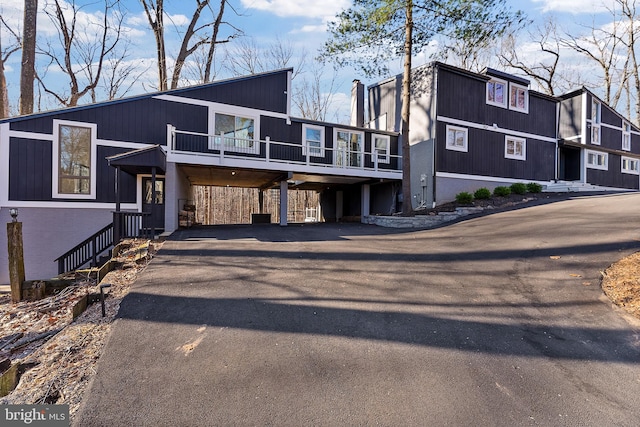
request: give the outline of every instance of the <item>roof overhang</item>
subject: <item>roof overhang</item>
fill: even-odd
[[[166,154],[160,145],[154,145],[149,147],[133,150],[123,153],[111,156],[106,158],[110,166],[119,168],[124,171],[133,175],[142,174],[150,174],[155,167],[156,173],[163,174],[166,172]]]

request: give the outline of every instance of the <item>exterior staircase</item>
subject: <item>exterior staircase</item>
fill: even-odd
[[[543,192],[555,192],[559,193],[566,192],[598,192],[610,191],[618,192],[622,189],[613,189],[609,187],[604,187],[576,181],[556,181],[558,182],[553,182],[544,186]]]

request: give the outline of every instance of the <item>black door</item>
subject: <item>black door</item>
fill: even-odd
[[[154,228],[157,230],[164,230],[165,210],[164,201],[165,183],[164,178],[156,178],[155,187],[155,191],[152,191],[152,178],[148,177],[144,177],[142,181],[143,194],[142,207],[143,212],[150,212],[151,216],[144,228]],[[155,202],[153,199],[155,196]]]
[[[560,147],[560,162],[559,179],[567,181],[580,181],[580,169],[581,165],[580,158],[581,153],[579,148],[567,147]]]

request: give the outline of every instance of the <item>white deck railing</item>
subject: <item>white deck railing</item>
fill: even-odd
[[[264,163],[281,163],[303,165],[319,167],[348,169],[353,170],[394,172],[401,173],[401,156],[393,155],[376,150],[369,152],[362,150],[350,150],[345,147],[338,148],[322,147],[308,147],[300,144],[272,141],[268,137],[264,140],[255,140],[177,130],[169,126],[169,152],[176,153],[219,158],[222,165],[226,158],[247,160]]]

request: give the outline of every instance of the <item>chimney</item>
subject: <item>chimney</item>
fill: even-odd
[[[357,79],[353,81],[351,96],[351,116],[350,125],[360,127],[364,127],[364,85]]]

